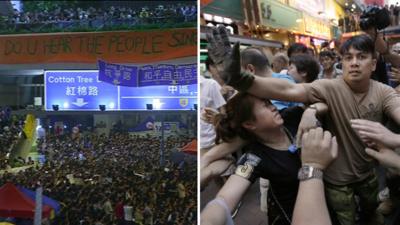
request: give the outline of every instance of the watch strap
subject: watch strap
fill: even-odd
[[[323,179],[323,172],[322,170],[311,166],[305,165],[301,167],[298,173],[298,179],[301,181],[312,179],[312,178]]]

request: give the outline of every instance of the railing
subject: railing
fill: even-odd
[[[164,16],[143,18],[135,17],[127,19],[91,19],[85,20],[63,21],[52,21],[40,23],[11,23],[3,22],[3,24],[0,23],[0,34],[29,33],[38,33],[61,32],[99,31],[116,30],[152,29],[163,28],[197,27],[197,15],[186,16],[182,15],[177,16]]]

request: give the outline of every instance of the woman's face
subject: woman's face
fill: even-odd
[[[274,128],[278,127],[282,125],[284,121],[283,120],[275,106],[269,101],[271,100],[265,100],[257,98],[256,97],[255,102],[253,108],[253,114],[255,118],[255,120],[251,122],[255,129],[252,130],[261,130]]]

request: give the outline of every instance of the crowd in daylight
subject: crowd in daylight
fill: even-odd
[[[160,139],[152,137],[131,136],[126,133],[113,133],[108,136],[92,134],[86,138],[76,134],[56,136],[48,134],[45,139],[38,139],[38,151],[45,156],[46,161],[33,167],[17,173],[4,173],[0,178],[0,186],[8,182],[25,187],[29,189],[34,189],[39,186],[43,186],[43,194],[58,201],[62,206],[59,214],[52,220],[46,223],[53,224],[74,225],[79,224],[96,225],[125,224],[183,224],[197,224],[196,161],[185,159],[178,164],[170,160],[170,155],[179,148],[191,140],[186,137],[168,137],[165,141],[165,164],[160,166]]]

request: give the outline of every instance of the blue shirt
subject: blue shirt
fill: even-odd
[[[297,106],[301,105],[301,103],[293,102],[286,102],[278,100],[271,100],[272,103],[279,111],[286,108]],[[274,78],[284,79],[292,83],[295,83],[295,80],[289,75],[285,74],[275,73],[273,71],[272,76]]]

